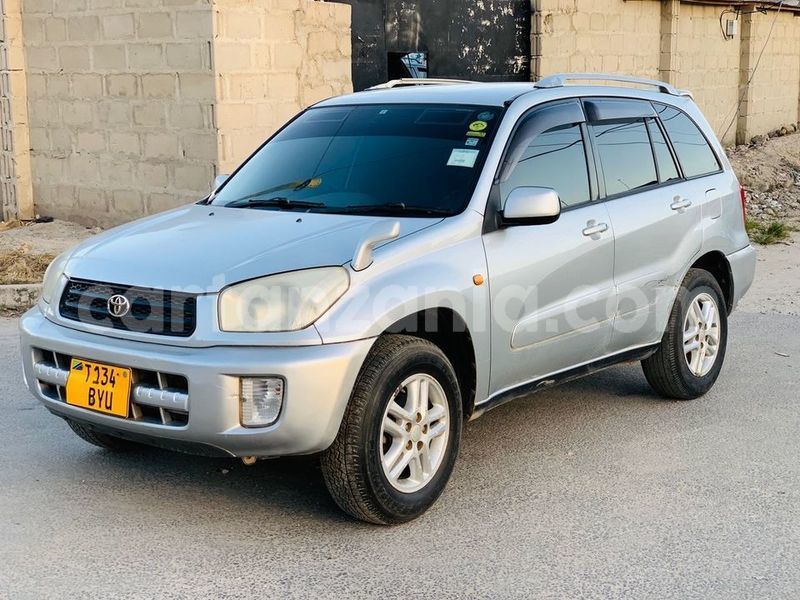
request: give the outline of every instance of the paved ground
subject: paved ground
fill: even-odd
[[[764,247],[759,247],[757,253],[757,281],[740,304],[740,309],[765,314],[784,314],[800,316],[800,232],[794,231],[788,241]],[[797,225],[800,227],[800,217]]]
[[[318,466],[310,459],[264,462],[249,468],[232,461],[203,459],[152,450],[138,455],[112,455],[85,444],[28,396],[20,381],[14,320],[0,321],[0,483],[0,598],[120,597],[169,598],[298,597],[471,597],[796,598],[800,593],[800,417],[797,389],[800,382],[800,317],[739,312],[732,321],[729,354],[719,383],[707,397],[687,404],[654,399],[637,365],[619,367],[498,409],[468,426],[454,478],[434,510],[412,524],[380,529],[350,521],[328,499]]]

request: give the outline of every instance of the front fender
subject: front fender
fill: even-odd
[[[351,271],[351,287],[342,299],[315,324],[324,344],[336,343],[379,336],[400,320],[421,311],[440,308],[450,308],[464,320],[473,339],[477,371],[477,400],[481,399],[488,390],[490,316],[489,283],[477,285],[472,281],[475,274],[487,279],[485,256],[480,235],[481,218],[477,214],[441,224],[403,240],[386,245],[375,251],[375,262],[362,272]]]

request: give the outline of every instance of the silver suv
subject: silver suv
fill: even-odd
[[[325,482],[338,505],[356,518],[385,525],[411,520],[433,505],[452,473],[464,423],[509,400],[616,363],[638,360],[656,394],[685,401],[707,393],[721,372],[727,341],[727,317],[754,279],[755,255],[745,231],[743,193],[721,146],[689,94],[663,83],[610,76],[562,75],[533,84],[398,84],[321,102],[295,117],[202,201],[104,232],[56,259],[47,272],[40,302],[20,320],[24,374],[30,391],[86,441],[117,451],[146,443],[194,453],[241,458],[248,464],[259,458],[320,453]]]

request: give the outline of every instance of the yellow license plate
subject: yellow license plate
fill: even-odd
[[[129,400],[131,384],[131,369],[111,366],[99,363],[73,358],[71,362],[66,388],[66,400],[68,404],[96,411],[121,417],[127,417],[129,410]]]

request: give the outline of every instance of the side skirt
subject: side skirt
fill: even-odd
[[[530,381],[510,389],[500,391],[475,407],[473,419],[483,415],[487,411],[511,401],[560,384],[580,378],[592,373],[623,363],[643,360],[656,352],[660,344],[656,343],[652,345],[636,348],[612,355],[607,356],[592,362],[588,363]]]

